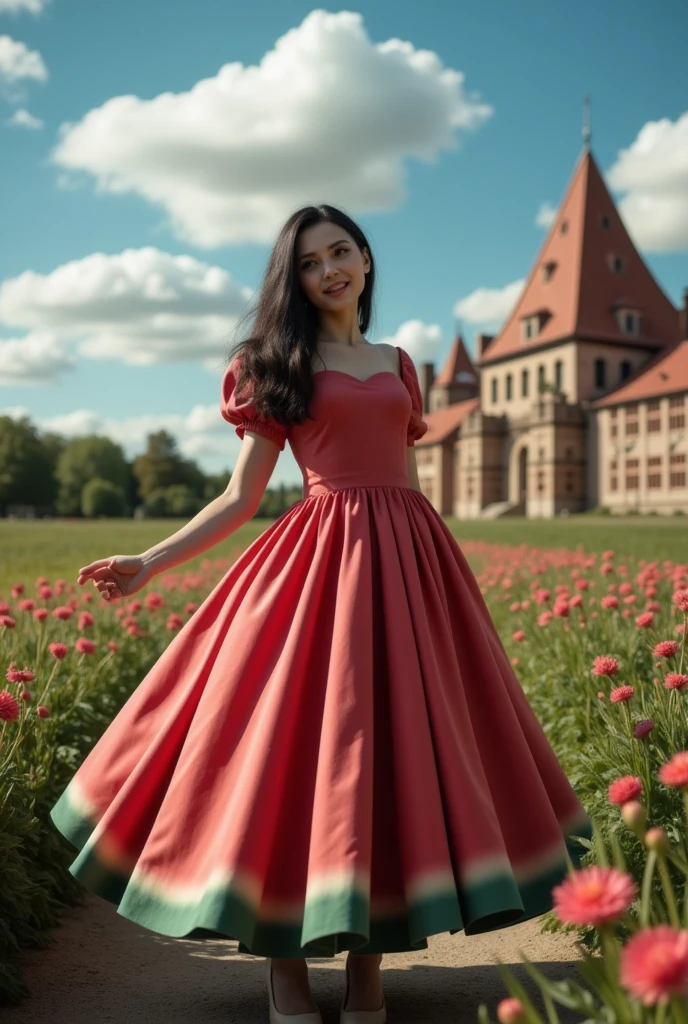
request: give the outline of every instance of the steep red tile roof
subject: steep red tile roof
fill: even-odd
[[[480,401],[478,397],[455,403],[431,413],[423,413],[423,419],[428,425],[428,430],[424,436],[416,441],[416,447],[440,443],[444,441],[457,429],[468,414],[479,407]]]
[[[574,336],[583,339],[618,342],[631,347],[668,348],[680,340],[679,313],[657,283],[630,239],[594,159],[588,149],[584,148],[556,217],[545,239],[518,301],[500,332],[486,348],[480,361],[482,365],[518,354],[522,355],[548,344]],[[635,339],[620,330],[613,309],[626,302],[643,313],[643,336]],[[527,340],[522,339],[522,318],[544,311],[545,319],[537,336]],[[609,262],[616,256],[621,257],[625,265],[623,273],[614,273]],[[546,281],[543,266],[553,264],[552,276]],[[608,228],[602,227],[602,217],[608,217]],[[565,233],[560,232],[565,222]]]
[[[478,375],[460,334],[455,338],[444,364],[434,381],[432,385],[450,385],[455,383],[467,385],[473,384],[478,388]]]
[[[633,401],[658,397],[679,392],[688,392],[688,338],[667,353],[661,353],[615,391],[591,404],[592,409],[602,408]]]

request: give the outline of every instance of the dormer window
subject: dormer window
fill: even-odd
[[[551,315],[549,310],[543,308],[522,317],[522,340],[528,340],[538,336],[544,325]]]
[[[555,269],[557,265],[556,261],[551,260],[543,265],[543,280],[546,282],[550,280],[553,275]]]
[[[621,332],[630,337],[640,337],[642,330],[642,311],[629,305],[630,304],[621,303],[616,306],[615,311],[618,327]]]
[[[621,275],[625,270],[625,262],[622,257],[612,253],[608,254],[608,263],[613,273]]]

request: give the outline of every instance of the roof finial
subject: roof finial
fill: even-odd
[[[585,94],[584,99],[583,122],[583,144],[586,149],[590,150],[591,136],[590,109],[590,96]]]

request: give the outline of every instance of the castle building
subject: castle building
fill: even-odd
[[[605,506],[614,511],[688,511],[687,461],[688,449],[688,287],[684,293],[684,309],[677,310],[653,277],[627,232],[586,142],[563,200],[514,307],[497,336],[477,335],[477,365],[473,365],[460,335],[456,337],[445,365],[435,378],[433,363],[422,363],[418,371],[428,432],[415,444],[421,488],[440,514],[462,518],[493,517],[509,514],[544,517]]]

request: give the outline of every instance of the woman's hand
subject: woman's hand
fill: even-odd
[[[81,586],[90,578],[106,601],[117,598],[130,596],[144,587],[154,575],[151,566],[143,561],[142,556],[113,556],[95,561],[80,569],[77,581]]]

